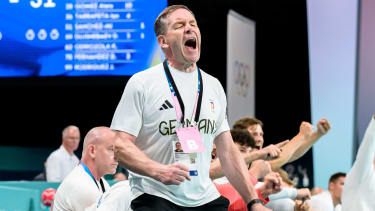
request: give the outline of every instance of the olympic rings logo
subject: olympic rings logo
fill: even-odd
[[[239,96],[247,97],[249,89],[248,89],[250,85],[250,73],[251,73],[250,69],[250,65],[248,64],[243,63],[236,60],[237,61],[234,61],[233,67],[234,81],[236,92]]]

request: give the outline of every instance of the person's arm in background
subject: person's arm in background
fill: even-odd
[[[255,160],[257,161],[252,162],[249,170],[248,171],[250,174],[254,176],[257,180],[261,180],[262,179],[268,174],[272,172],[271,165],[270,167],[269,161],[259,160]]]
[[[324,118],[321,118],[317,124],[317,130],[314,132],[312,134],[307,140],[303,142],[303,143],[296,151],[291,158],[289,162],[292,162],[298,159],[308,151],[320,138],[328,133],[331,128],[331,126],[328,120]]]
[[[51,154],[48,158],[46,164],[46,178],[47,182],[61,182],[63,179],[61,175],[61,171],[60,164],[58,157],[54,156],[54,154]]]
[[[250,153],[245,157],[244,158],[247,165],[253,161],[260,159],[264,160],[268,160],[277,158],[280,154],[282,150],[281,150],[285,145],[289,143],[289,140],[285,140],[277,144],[271,144],[266,147],[262,148],[263,149],[253,151]]]
[[[271,165],[272,169],[277,169],[289,162],[293,155],[296,151],[311,135],[313,131],[313,127],[310,123],[306,122],[302,122],[300,126],[300,129],[298,134],[287,144],[282,148],[282,152],[280,153],[279,157],[273,160],[269,161]]]
[[[251,183],[247,170],[245,163],[239,151],[235,145],[232,139],[231,135],[229,131],[225,131],[216,136],[215,140],[217,155],[220,160],[221,165],[224,172],[229,181],[232,185],[238,192],[241,196],[246,204],[252,200],[258,198],[256,191]],[[260,204],[256,204],[252,206],[252,211],[265,210],[269,210]]]
[[[279,193],[269,195],[269,197],[271,201],[274,200],[286,198],[302,200],[307,200],[311,198],[311,194],[308,188],[305,188],[299,189],[287,187],[283,187]]]
[[[374,161],[375,157],[375,114],[371,120],[367,128],[365,133],[361,144],[358,150],[356,159],[350,171],[345,180],[345,186],[353,184],[355,186],[359,185],[364,178],[371,174],[371,172],[375,171]]]
[[[260,150],[249,152],[245,154],[241,154],[246,164],[247,165],[248,165],[254,161],[262,159],[263,160],[268,159],[266,158],[278,157],[281,152],[280,148],[287,144],[290,140],[286,140],[275,145],[270,145]],[[225,175],[224,174],[221,167],[220,161],[216,158],[215,160],[211,162],[210,171],[210,177],[212,180],[218,178],[222,177]]]

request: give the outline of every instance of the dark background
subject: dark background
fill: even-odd
[[[203,0],[170,0],[169,4],[185,4],[195,13],[202,35],[202,49],[199,67],[220,80],[224,88],[226,87],[226,49],[227,15],[230,8],[242,15],[251,19],[256,22],[256,117],[264,122],[265,144],[276,143],[283,140],[292,138],[298,132],[300,121],[310,121],[310,104],[307,28],[306,1],[297,0],[237,0],[225,1]],[[58,148],[61,143],[61,130],[66,126],[72,124],[77,125],[81,130],[81,150],[83,137],[90,128],[101,125],[109,126],[116,107],[119,101],[128,78],[124,77],[74,78],[55,78],[34,78],[0,79],[0,126],[2,136],[0,140],[0,146],[16,146]],[[300,163],[312,170],[311,150]]]

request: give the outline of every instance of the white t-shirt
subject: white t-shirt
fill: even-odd
[[[137,137],[135,143],[137,147],[145,153],[150,158],[158,162],[165,164],[170,164],[174,163],[173,148],[173,140],[176,140],[176,129],[178,122],[176,119],[176,114],[167,79],[164,71],[163,64],[159,64],[145,71],[140,72],[134,75],[128,82],[120,102],[117,108],[111,124],[111,129],[127,132]],[[194,207],[202,205],[214,200],[220,196],[209,177],[209,171],[214,138],[221,133],[230,129],[227,122],[226,115],[226,97],[223,89],[219,81],[215,78],[202,71],[201,70],[204,90],[198,127],[205,147],[205,152],[197,153],[198,172],[198,176],[192,176],[191,181],[186,180],[179,185],[165,185],[160,182],[148,177],[143,176],[130,172],[130,185],[135,198],[144,193],[146,193],[164,198],[180,206]],[[185,119],[191,120],[194,106],[196,101],[197,91],[197,70],[190,73],[182,72],[170,67],[171,73],[181,95],[185,108]]]
[[[130,186],[128,180],[124,180],[116,183],[107,191],[101,196],[96,204],[94,204],[89,208],[84,211],[132,211],[131,207],[130,207],[132,199],[134,198],[131,192]]]
[[[337,205],[335,208],[333,202],[332,197],[329,191],[325,191],[321,193],[313,196],[312,195],[310,202],[310,207],[315,211],[337,211],[341,210],[341,205]]]
[[[46,173],[47,181],[50,182],[60,182],[78,165],[79,161],[79,160],[75,154],[70,155],[62,145],[61,144],[60,148],[51,153],[47,159],[46,168]]]
[[[95,183],[93,179],[84,169],[81,164],[74,168],[70,174],[66,177],[58,188],[54,199],[53,206],[53,211],[82,211],[86,208],[93,204],[97,202],[98,198],[103,194],[103,191],[99,181],[96,181],[97,185]],[[104,178],[102,178],[105,190],[108,190],[110,187]]]
[[[375,157],[375,121],[373,117],[367,129],[360,147],[358,151],[356,160],[354,163],[352,168],[346,177],[342,197],[342,210],[345,211],[359,210],[364,211],[375,211],[375,171],[373,162]]]

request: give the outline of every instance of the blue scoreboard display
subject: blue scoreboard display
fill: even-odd
[[[0,0],[0,77],[83,76],[129,76],[162,61],[162,56],[153,31],[153,25],[157,16],[167,5],[167,0]]]

